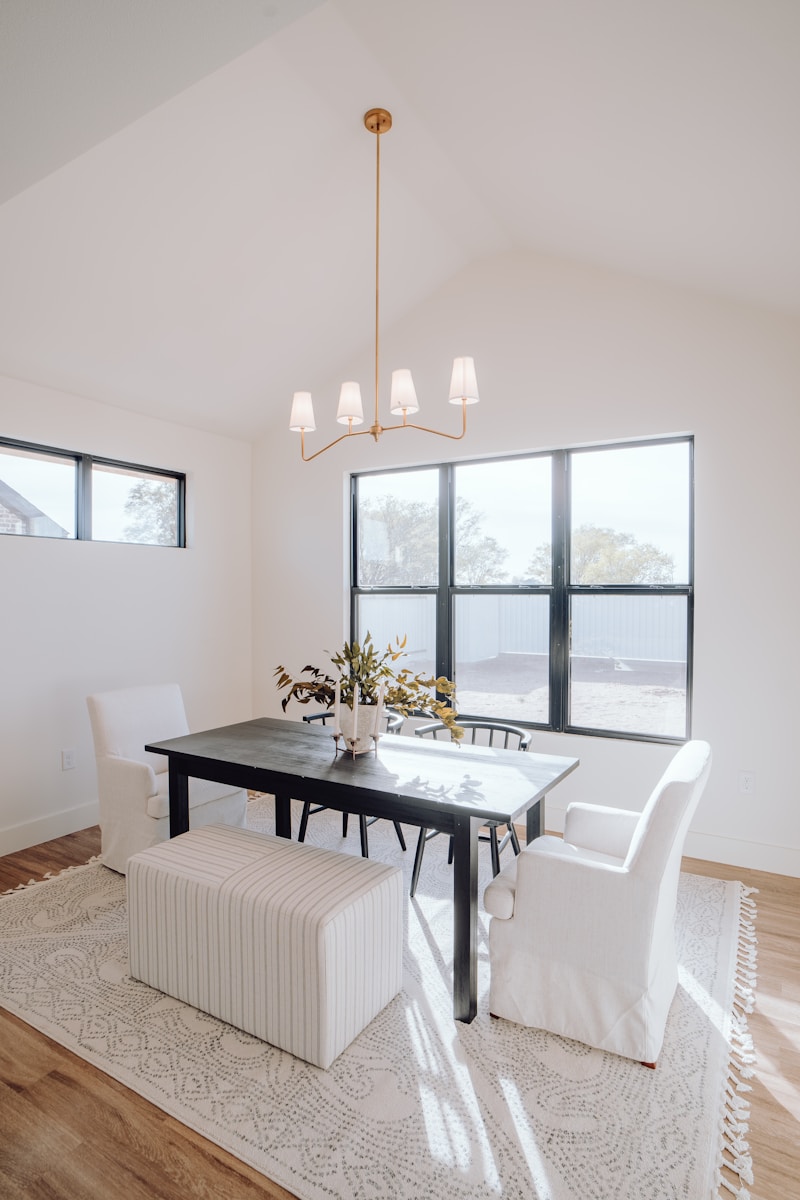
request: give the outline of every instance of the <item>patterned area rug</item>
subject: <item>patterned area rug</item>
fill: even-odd
[[[0,897],[0,1001],[6,1008],[305,1200],[444,1200],[574,1200],[647,1200],[715,1197],[723,1184],[734,1193],[751,1179],[746,1141],[748,1046],[745,1013],[751,1003],[755,949],[753,901],[739,884],[681,875],[677,923],[681,966],[680,981],[657,1071],[564,1039],[491,1019],[487,1013],[487,915],[479,913],[479,1012],[470,1026],[452,1021],[452,881],[444,837],[427,845],[417,897],[409,903],[404,989],[326,1072],[311,1066],[127,977],[125,880],[96,862]],[[409,851],[403,855],[390,822],[381,821],[370,827],[371,857],[399,863],[410,877],[417,830],[405,830]],[[340,814],[324,812],[311,817],[309,841],[358,854],[357,822],[343,841]],[[250,825],[273,832],[272,802],[265,798],[250,803]],[[490,876],[487,845],[481,845],[481,893]]]

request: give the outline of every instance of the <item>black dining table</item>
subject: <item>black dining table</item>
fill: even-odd
[[[168,757],[170,834],[171,838],[189,830],[188,778],[201,778],[275,795],[275,834],[291,838],[291,800],[307,801],[344,812],[380,817],[439,831],[454,837],[453,874],[454,937],[453,988],[454,1018],[464,1022],[472,1022],[477,1010],[478,829],[487,821],[519,822],[524,816],[528,843],[544,832],[545,795],[580,764],[577,758],[443,742],[401,735],[381,737],[375,750],[356,757],[337,751],[330,730],[300,721],[261,718],[148,744],[145,750]]]

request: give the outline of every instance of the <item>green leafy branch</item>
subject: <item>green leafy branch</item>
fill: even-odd
[[[339,670],[335,678],[312,665],[305,666],[298,677],[294,679],[281,664],[275,668],[276,688],[287,691],[280,703],[284,712],[291,701],[307,704],[313,701],[330,708],[334,705],[336,682],[340,685],[340,702],[352,708],[355,686],[358,687],[359,703],[376,705],[381,685],[385,683],[384,706],[407,716],[419,714],[436,717],[448,727],[454,740],[460,740],[464,732],[456,723],[456,711],[448,701],[455,696],[455,685],[444,676],[436,677],[414,672],[409,666],[394,667],[400,660],[406,658],[407,637],[396,637],[394,647],[391,641],[383,651],[377,651],[369,631],[362,644],[345,642],[342,650],[330,656],[331,664]]]

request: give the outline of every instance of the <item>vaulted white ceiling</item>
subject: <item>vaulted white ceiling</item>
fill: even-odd
[[[382,322],[390,324],[476,258],[516,249],[569,257],[800,315],[800,2],[789,0],[324,0],[3,0],[0,15],[0,373],[79,393],[115,405],[237,436],[254,436],[287,408],[294,388],[314,387],[370,342],[374,294],[374,138],[362,127],[363,112],[376,105],[391,109],[395,126],[382,140]]]

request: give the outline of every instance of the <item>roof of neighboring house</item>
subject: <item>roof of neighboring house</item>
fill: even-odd
[[[8,484],[0,478],[0,506],[16,514],[23,520],[36,523],[36,531],[37,535],[64,537],[68,537],[70,533]]]

